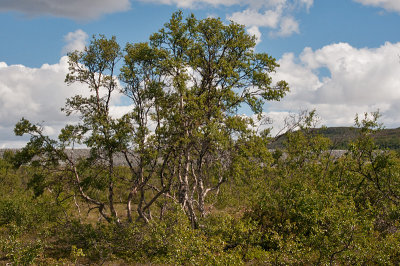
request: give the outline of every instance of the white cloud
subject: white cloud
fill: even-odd
[[[256,26],[269,28],[275,30],[270,32],[270,36],[277,37],[286,37],[300,32],[299,24],[292,15],[296,10],[303,8],[309,9],[313,5],[313,0],[280,0],[258,1],[248,1],[249,8],[239,12],[236,12],[226,18],[245,25],[249,28]]]
[[[224,6],[237,6],[241,8],[241,11],[238,11],[231,14],[227,14],[225,18],[246,26],[248,30],[252,30],[252,34],[256,33],[260,35],[259,40],[261,40],[261,35],[260,28],[263,27],[271,29],[279,29],[272,35],[282,37],[286,37],[292,34],[300,32],[298,23],[292,15],[305,8],[308,11],[313,4],[314,0],[246,0],[242,1],[236,0],[140,0],[141,2],[175,5],[179,8],[202,8]]]
[[[62,52],[64,54],[75,51],[75,50],[82,51],[84,50],[88,37],[87,33],[80,29],[79,29],[74,32],[70,32],[66,35],[64,36],[64,40],[67,44],[63,47]]]
[[[23,116],[31,119],[35,121],[40,121],[44,119],[53,122],[61,120],[63,116],[59,110],[63,106],[65,98],[71,95],[73,89],[68,87],[63,83],[68,69],[67,57],[62,57],[58,63],[53,65],[44,64],[41,68],[31,68],[20,65],[13,65],[0,68],[0,120],[2,125],[11,126]]]
[[[305,6],[307,10],[313,5],[314,0],[300,0],[299,3],[304,6]]]
[[[58,63],[53,65],[44,64],[41,68],[31,68],[20,65],[13,65],[7,66],[3,61],[0,71],[0,123],[3,133],[1,136],[0,142],[7,143],[7,146],[14,146],[21,143],[21,139],[13,137],[13,127],[23,116],[33,122],[39,122],[46,121],[47,128],[46,132],[54,132],[53,128],[61,128],[68,120],[60,110],[64,103],[66,98],[83,91],[83,88],[78,86],[68,87],[64,82],[65,76],[68,70],[68,57],[62,57]]]
[[[275,28],[277,27],[281,15],[281,11],[280,9],[274,10],[267,10],[263,13],[259,13],[258,10],[251,9],[247,9],[241,12],[236,12],[229,16],[229,20],[233,20],[237,23],[252,26]]]
[[[193,8],[205,6],[209,5],[214,6],[219,6],[221,5],[226,6],[230,6],[234,5],[239,4],[242,2],[238,0],[141,0],[142,2],[155,3],[171,5],[175,5],[180,8]]]
[[[379,7],[383,8],[389,11],[393,11],[398,12],[400,13],[400,1],[398,0],[353,0],[356,2],[360,3],[364,5],[370,6]]]
[[[20,147],[23,142],[20,137],[15,137],[13,133],[14,125],[23,117],[34,123],[43,123],[45,132],[55,137],[61,128],[67,123],[76,121],[76,117],[66,117],[60,109],[64,106],[66,98],[79,94],[88,96],[89,90],[86,86],[79,84],[74,84],[68,87],[64,82],[65,77],[68,72],[68,57],[63,56],[58,63],[53,65],[45,64],[38,68],[31,68],[21,65],[8,65],[4,62],[0,62],[0,147]],[[117,113],[113,116],[119,116],[126,109],[115,108]],[[117,96],[112,99],[112,104],[115,105],[119,102],[119,97]]]
[[[297,21],[292,17],[288,16],[290,17],[285,17],[281,19],[279,31],[270,35],[274,35],[282,37],[286,37],[291,35],[294,33],[299,33],[299,25]]]
[[[386,43],[378,48],[364,48],[358,49],[346,43],[338,43],[329,45],[314,51],[310,48],[305,48],[298,58],[290,53],[284,55],[278,62],[281,66],[273,78],[279,80],[283,79],[289,82],[292,91],[281,101],[276,103],[268,103],[267,112],[285,112],[290,111],[295,112],[301,109],[316,109],[325,124],[331,126],[352,125],[356,113],[361,113],[380,110],[383,116],[382,121],[389,127],[400,127],[400,110],[399,106],[400,98],[400,64],[398,58],[400,51],[400,43]],[[318,75],[327,69],[329,73],[325,76]]]
[[[0,3],[0,12],[16,11],[31,16],[47,15],[71,18],[81,20],[93,19],[105,14],[113,13],[127,10],[130,8],[130,4],[129,0],[68,0],[70,1],[62,0],[2,0]]]

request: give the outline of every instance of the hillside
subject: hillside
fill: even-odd
[[[330,127],[324,128],[314,129],[315,133],[319,133],[329,138],[332,142],[332,149],[346,149],[347,145],[356,137],[358,129],[351,127]],[[400,151],[400,127],[395,129],[384,129],[378,132],[373,135],[378,146],[383,149],[390,149]],[[277,140],[271,143],[270,148],[282,148],[284,142],[286,138],[285,135],[277,136]]]

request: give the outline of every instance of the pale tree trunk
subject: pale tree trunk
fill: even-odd
[[[127,214],[128,222],[131,223],[133,222],[132,213],[132,207],[131,205],[133,198],[137,193],[137,192],[136,188],[132,188],[130,192],[129,193],[127,201],[127,207],[126,205],[127,210]]]
[[[109,176],[108,193],[109,191],[108,197],[110,212],[112,217],[118,225],[120,222],[117,212],[114,205],[114,191],[113,172],[113,160],[112,155],[113,154],[109,155]]]
[[[218,182],[215,186],[207,188],[204,183],[204,177],[202,173],[202,168],[203,164],[198,163],[200,164],[197,167],[197,173],[196,175],[194,168],[192,171],[193,176],[196,181],[197,188],[198,204],[198,210],[200,213],[201,217],[205,217],[206,213],[205,206],[205,200],[208,193],[212,191],[217,191],[217,194],[218,193],[220,186],[224,183],[224,179],[222,174],[220,174],[218,181]]]
[[[202,179],[203,178],[199,178],[198,183],[198,208],[201,215],[201,217],[205,217],[205,198],[206,194],[203,192],[205,192],[204,187],[204,183]]]
[[[190,190],[189,180],[190,166],[189,157],[189,153],[186,149],[183,165],[183,171],[182,176],[180,179],[181,181],[179,195],[180,202],[182,207],[185,211],[189,217],[191,224],[193,228],[197,228],[198,226],[197,216],[196,215],[193,204],[193,193],[189,196]]]

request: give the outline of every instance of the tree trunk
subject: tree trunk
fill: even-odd
[[[131,205],[133,198],[136,194],[137,192],[136,188],[132,188],[128,196],[127,204],[126,209],[127,207],[127,214],[128,222],[131,223],[133,222],[132,215],[132,210]]]
[[[110,210],[111,216],[115,221],[118,225],[120,222],[117,213],[114,206],[114,191],[113,172],[113,161],[112,154],[113,153],[109,154],[109,180],[108,189],[109,193],[108,197]]]

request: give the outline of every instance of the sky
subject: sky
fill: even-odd
[[[0,148],[22,147],[28,139],[14,136],[13,127],[23,117],[43,125],[46,133],[55,138],[63,126],[75,118],[66,117],[61,111],[66,98],[78,94],[88,94],[88,89],[82,85],[68,86],[63,82],[68,71],[68,52],[83,49],[93,35],[103,34],[108,37],[115,36],[122,47],[128,42],[133,43],[147,41],[149,36],[160,29],[170,18],[173,11],[182,10],[186,16],[193,12],[197,18],[219,17],[226,23],[232,21],[245,25],[248,33],[257,36],[256,52],[265,52],[276,58],[280,66],[273,75],[274,80],[287,80],[291,90],[280,102],[269,102],[264,105],[264,113],[271,118],[275,132],[279,130],[284,120],[288,115],[306,110],[316,110],[322,125],[331,126],[352,126],[355,115],[379,110],[382,116],[380,121],[388,128],[400,128],[400,0],[68,0],[0,0]],[[122,98],[116,97],[113,101],[112,115],[118,116],[130,109]],[[249,114],[244,107],[241,112]]]

